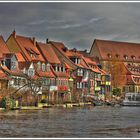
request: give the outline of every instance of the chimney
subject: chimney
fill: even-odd
[[[49,39],[47,37],[46,42],[47,45],[49,43]]]
[[[14,38],[16,38],[16,31],[14,30],[12,34],[13,34]]]
[[[74,48],[71,50],[76,53],[78,51],[76,50],[78,49]]]
[[[37,38],[33,37],[33,43],[35,47],[36,45],[36,39]]]

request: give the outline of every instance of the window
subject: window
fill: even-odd
[[[78,69],[77,72],[78,77],[79,76],[83,76],[83,69]]]
[[[82,88],[82,82],[80,82],[80,88]]]
[[[32,76],[30,77],[34,76],[34,69],[30,68],[28,71],[28,76]]]
[[[61,67],[62,72],[65,72],[65,67],[63,67],[65,66]]]
[[[80,64],[81,61],[80,58],[77,58],[77,64]]]
[[[116,54],[116,58],[119,58],[119,54]]]
[[[111,54],[108,53],[107,55],[110,59],[111,58]]]
[[[21,85],[23,85],[27,83],[26,79],[22,79],[21,81]]]
[[[34,56],[37,58],[39,58],[39,55],[37,54]]]
[[[20,84],[20,79],[16,78],[14,78],[14,84],[15,86]]]
[[[125,54],[124,57],[127,61],[128,57],[127,54],[126,56]]]
[[[58,80],[59,85],[61,85],[61,80]]]
[[[98,74],[98,78],[101,78],[101,74]]]
[[[55,79],[51,79],[50,81],[50,85],[55,85]]]
[[[15,71],[16,67],[16,62],[14,61],[12,62],[11,63],[11,69],[14,69]]]
[[[30,55],[33,59],[34,55],[32,52]]]
[[[50,85],[50,83],[51,83],[49,78],[46,78],[45,83],[45,85]]]
[[[75,64],[75,58],[70,58],[72,62],[73,61]]]
[[[46,69],[49,73],[50,69],[50,64],[48,63],[46,67]]]
[[[131,57],[134,61],[136,58],[133,54]]]
[[[58,66],[55,66],[55,70],[57,73],[58,69]]]
[[[37,67],[38,70],[42,69],[41,68],[41,62],[38,62]]]
[[[82,87],[85,88],[86,87],[85,83],[82,83]]]
[[[82,86],[82,82],[77,82],[77,88],[81,89],[83,85]]]
[[[46,66],[44,62],[42,65],[42,71],[45,71],[46,70]]]
[[[80,88],[80,85],[78,81],[77,84],[77,88]]]

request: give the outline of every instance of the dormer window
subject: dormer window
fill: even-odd
[[[37,58],[39,58],[39,55],[37,54],[34,56]]]
[[[125,54],[124,57],[127,61],[128,57],[127,54],[126,56]]]
[[[116,54],[116,58],[119,58],[119,56],[120,55]]]
[[[56,73],[58,70],[58,66],[56,64],[55,69]]]
[[[80,59],[79,58],[75,58],[75,64],[79,64],[80,63]]]
[[[136,58],[133,54],[131,57],[134,61]]]
[[[78,69],[77,72],[78,77],[79,76],[83,76],[83,69]]]
[[[34,55],[32,52],[30,55],[33,59]]]
[[[45,71],[46,70],[46,66],[44,62],[42,65],[42,71]]]
[[[80,58],[77,58],[77,64],[80,64],[81,60]]]
[[[46,69],[49,73],[50,69],[50,65],[49,62],[46,66]]]
[[[63,65],[61,68],[62,73],[63,72],[65,72],[65,67]]]
[[[37,65],[37,69],[40,70],[41,68],[41,62],[38,62]]]
[[[112,57],[111,54],[107,54],[108,58],[111,58]]]
[[[12,61],[11,64],[11,69],[14,70],[17,68],[16,64],[18,64],[14,61]]]

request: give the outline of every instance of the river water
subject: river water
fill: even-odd
[[[118,137],[118,138],[122,137],[124,138],[140,137],[140,107],[107,107],[100,106],[102,107],[93,107],[75,108],[71,108],[67,109],[63,108],[48,108],[41,110],[34,110],[30,111],[20,110],[4,112],[0,112],[0,137],[27,137],[38,138],[36,137],[49,138],[76,138],[106,138],[110,137],[113,138]]]

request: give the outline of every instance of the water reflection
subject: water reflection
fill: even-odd
[[[16,111],[0,112],[0,137],[77,137],[75,138],[82,137],[89,137],[93,138],[98,137],[140,137],[140,133],[138,133],[138,129],[140,128],[140,118],[139,120],[140,112],[140,108],[138,107],[118,107],[114,108],[110,107],[89,107],[85,108],[74,108],[64,109],[52,108],[40,110],[26,111]]]

